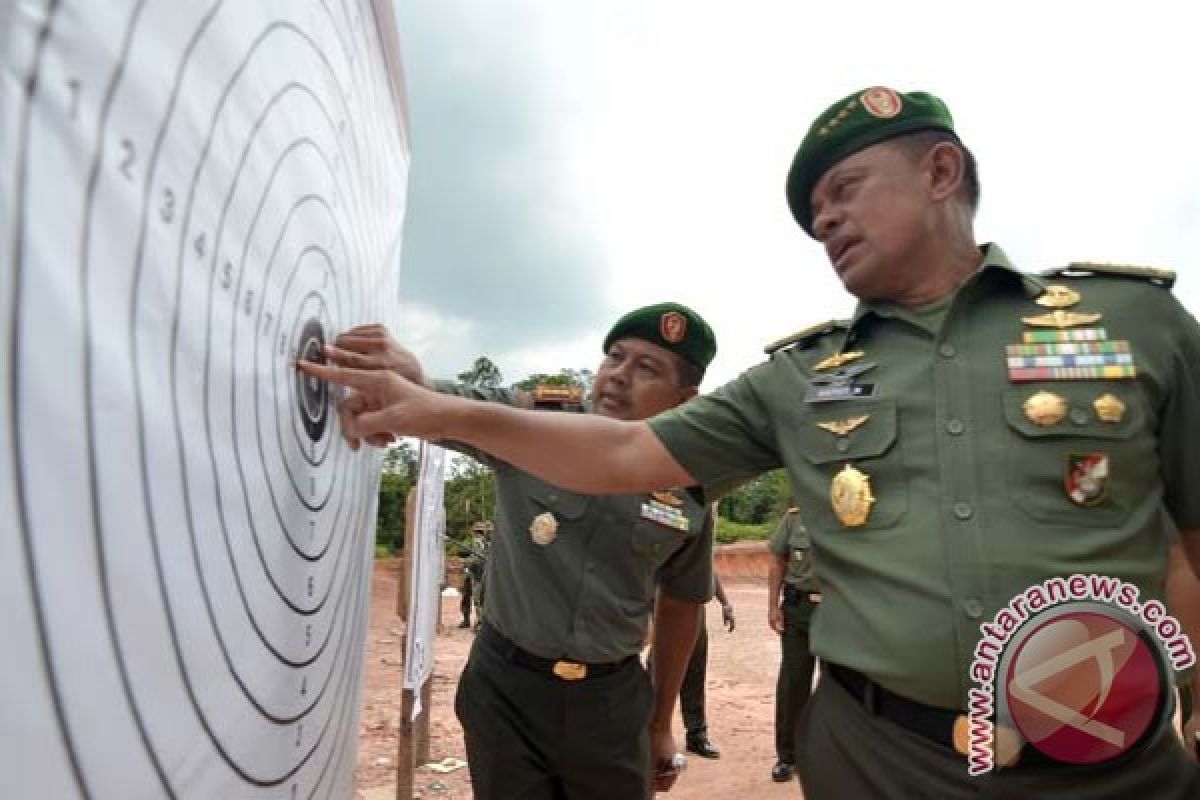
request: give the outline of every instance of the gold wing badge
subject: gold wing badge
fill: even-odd
[[[839,352],[820,361],[813,366],[813,370],[820,371],[839,368],[846,364],[857,360],[863,357],[865,353],[861,351],[853,351],[849,352]]]
[[[870,415],[864,415],[844,419],[817,423],[818,427],[840,437],[845,436],[859,427],[869,420]]]
[[[1100,313],[1082,313],[1065,311],[1060,308],[1042,315],[1027,317],[1022,317],[1022,321],[1031,326],[1063,329],[1091,324],[1100,320],[1104,316]]]

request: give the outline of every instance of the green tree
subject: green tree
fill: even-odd
[[[408,441],[400,440],[387,449],[384,455],[380,483],[376,533],[376,553],[392,553],[403,547],[406,520],[405,505],[408,492],[416,481],[418,460],[415,448]]]
[[[531,391],[539,385],[570,386],[575,386],[584,390],[585,396],[590,395],[594,382],[594,373],[589,369],[583,369],[561,368],[558,373],[535,373],[511,385],[513,389]]]
[[[494,388],[499,387],[502,381],[502,373],[494,362],[486,356],[480,355],[474,362],[471,368],[456,375],[460,383],[477,388]]]
[[[477,521],[494,520],[496,504],[496,485],[494,471],[473,459],[463,456],[452,463],[445,487],[447,545],[452,548],[455,541],[464,539],[469,533],[471,526]]]
[[[781,470],[776,470],[760,476],[740,486],[721,500],[718,507],[719,515],[735,523],[756,525],[777,520],[791,503],[791,487],[785,472]]]

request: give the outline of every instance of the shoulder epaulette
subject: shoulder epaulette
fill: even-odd
[[[1173,270],[1126,264],[1114,264],[1090,262],[1072,262],[1066,266],[1045,270],[1041,274],[1046,277],[1085,277],[1099,275],[1134,278],[1144,280],[1168,289],[1172,288],[1176,279],[1176,274]]]
[[[802,348],[807,347],[814,339],[849,327],[849,320],[835,320],[826,321],[803,329],[790,335],[770,343],[764,347],[764,351],[768,356],[784,348],[796,345]]]

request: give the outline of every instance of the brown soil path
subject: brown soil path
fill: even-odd
[[[662,797],[678,800],[725,800],[786,798],[796,800],[802,796],[796,783],[773,784],[768,774],[773,762],[773,693],[779,654],[778,639],[766,624],[766,592],[761,583],[726,586],[737,616],[737,629],[730,635],[721,630],[719,607],[711,602],[707,608],[710,636],[707,707],[711,739],[722,749],[722,757],[714,762],[691,756],[688,769],[673,791]],[[356,784],[364,799],[394,798],[394,780],[400,701],[402,623],[394,616],[396,577],[388,566],[376,564]],[[457,597],[443,597],[443,619],[447,627],[437,640],[431,728],[431,757],[434,762],[450,757],[466,760],[460,728],[452,710],[455,685],[470,646],[471,633],[458,629]],[[415,782],[423,799],[468,800],[472,797],[468,771],[464,768],[444,775],[419,768]],[[682,725],[676,718],[677,737],[682,745]]]

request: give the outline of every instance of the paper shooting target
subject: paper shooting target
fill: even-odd
[[[338,434],[335,400],[324,385],[298,377],[291,364],[357,323],[392,320],[408,164],[404,95],[392,7],[382,0],[49,0],[0,2],[0,590],[4,655],[0,659],[0,796],[16,798],[345,798],[352,792],[378,475],[377,455],[350,452]]]

